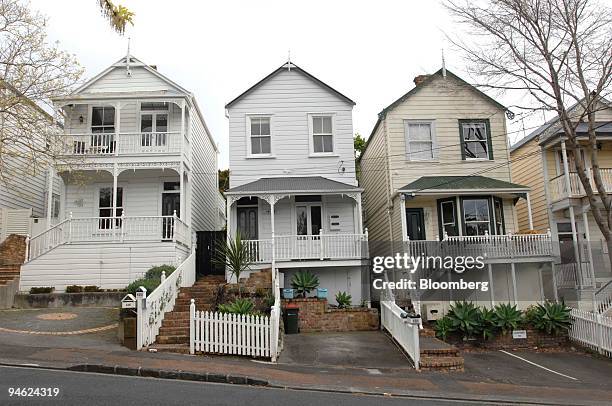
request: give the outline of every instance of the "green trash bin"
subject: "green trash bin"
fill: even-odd
[[[286,334],[295,334],[299,333],[299,327],[298,323],[299,317],[299,308],[295,307],[286,307],[284,314],[284,324]]]

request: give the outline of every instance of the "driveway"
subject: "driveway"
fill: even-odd
[[[379,331],[368,331],[364,332],[316,333],[285,334],[284,348],[279,359],[279,363],[284,364],[341,368],[352,367],[380,370],[411,369],[411,363],[407,358],[385,334]]]
[[[118,310],[116,308],[68,307],[66,308],[38,309],[13,309],[0,311],[0,344],[36,347],[75,348],[92,348],[114,350],[128,349],[120,345],[117,336]]]

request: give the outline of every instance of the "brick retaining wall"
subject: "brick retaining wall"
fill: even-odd
[[[23,263],[25,259],[25,241],[26,237],[21,235],[11,234],[0,244],[0,265],[19,265]]]
[[[499,333],[492,339],[485,341],[478,339],[474,341],[448,340],[459,347],[476,347],[490,349],[515,349],[532,348],[536,347],[541,348],[555,348],[563,346],[568,342],[568,338],[567,333],[556,335],[549,335],[538,330],[530,329],[525,329],[527,333],[527,339],[513,339],[511,331],[505,335]]]
[[[326,299],[307,298],[305,299],[282,300],[283,309],[288,304],[297,305],[299,309],[299,324],[300,332],[333,332],[362,331],[379,330],[379,315],[377,309],[363,308],[362,307],[356,308],[342,309],[330,308]]]

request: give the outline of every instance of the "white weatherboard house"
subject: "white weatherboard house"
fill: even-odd
[[[367,253],[367,234],[362,229],[361,206],[361,189],[357,186],[354,161],[352,113],[354,102],[289,61],[277,69],[226,105],[229,122],[230,166],[230,188],[227,192],[228,235],[233,238],[238,231],[242,238],[247,240],[257,268],[277,267],[284,276],[284,286],[289,288],[292,275],[298,270],[309,270],[319,277],[321,288],[327,288],[330,302],[335,303],[335,292],[343,291],[351,293],[354,305],[368,299],[368,290],[363,288],[362,279],[368,275],[362,269]]]
[[[54,101],[65,115],[65,133],[61,138],[64,154],[71,159],[67,165],[56,170],[61,183],[57,224],[29,240],[29,259],[21,270],[20,290],[26,290],[34,286],[53,286],[60,292],[68,285],[95,285],[105,288],[122,288],[142,275],[151,266],[163,264],[181,264],[192,248],[193,235],[195,231],[218,230],[223,227],[223,201],[217,189],[217,148],[192,94],[157,71],[155,67],[128,55],[94,77],[70,95]]]

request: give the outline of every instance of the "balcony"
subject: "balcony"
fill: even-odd
[[[500,262],[514,260],[541,258],[545,260],[554,256],[551,234],[536,234],[512,235],[503,235],[465,236],[450,236],[441,241],[421,240],[405,241],[406,251],[412,256],[424,255],[429,256],[451,257],[468,256],[475,257],[482,256],[486,262]]]
[[[553,202],[568,198],[580,198],[586,196],[586,193],[577,173],[575,172],[570,172],[568,176],[569,178],[569,189],[568,191],[566,176],[562,174],[553,178],[549,182],[549,191],[552,203]],[[600,168],[600,173],[607,193],[612,192],[612,168]],[[587,175],[590,181],[591,186],[596,193],[597,189],[593,177],[592,169],[587,167]]]
[[[284,235],[274,237],[274,245],[275,261],[340,260],[360,260],[368,257],[368,234],[331,234],[309,235]],[[246,240],[245,242],[251,255],[252,261],[258,264],[272,262],[273,239],[264,240]]]
[[[188,150],[188,141],[182,136],[181,132],[139,132],[125,133],[101,133],[67,134],[62,136],[61,153],[66,156],[81,157],[99,157],[145,155],[162,155],[166,154],[177,155]]]
[[[191,238],[189,226],[179,218],[175,216],[122,216],[118,217],[97,217],[75,218],[70,217],[47,230],[31,238],[28,245],[28,260],[32,260],[60,245],[70,243],[114,242],[118,243],[129,242],[165,241],[181,243],[186,246],[190,246]]]

